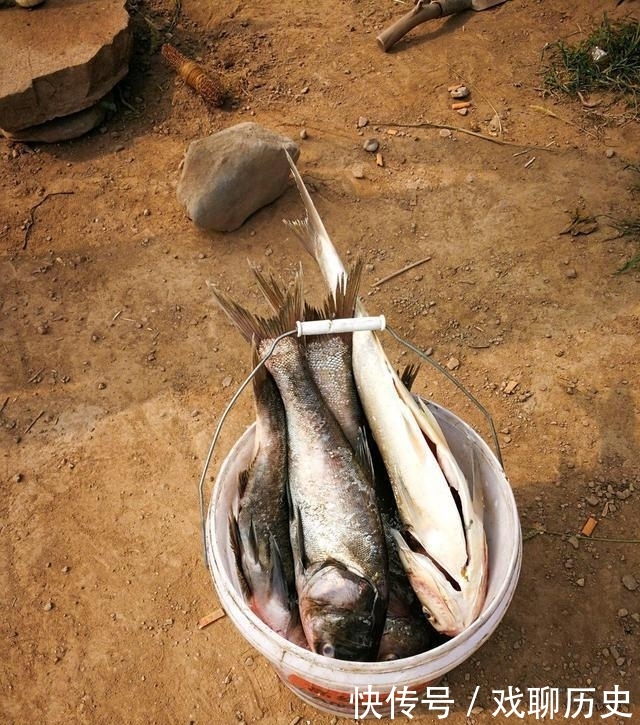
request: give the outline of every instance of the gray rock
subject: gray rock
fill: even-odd
[[[299,157],[299,148],[292,139],[251,122],[246,122],[234,126],[208,137],[193,142],[189,145],[177,189],[178,200],[184,206],[189,217],[196,225],[206,230],[221,231],[231,231],[239,228],[251,214],[278,198],[287,189],[290,170],[283,148],[287,150],[294,161]]]
[[[126,75],[133,44],[132,23],[124,0],[105,0],[100,3],[70,3],[65,0],[49,0],[30,14],[18,7],[3,10],[1,19],[0,68],[10,68],[12,72],[0,74],[0,128],[9,132],[19,131],[83,110],[97,103]]]

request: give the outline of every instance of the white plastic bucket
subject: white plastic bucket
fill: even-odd
[[[228,616],[250,644],[268,659],[283,682],[303,700],[323,711],[347,717],[357,716],[354,694],[366,694],[367,702],[372,702],[372,693],[377,693],[375,711],[379,716],[388,717],[392,711],[389,695],[403,690],[419,699],[429,685],[435,685],[440,678],[470,657],[491,635],[503,617],[512,599],[519,577],[522,553],[521,529],[513,493],[502,468],[492,451],[471,427],[445,408],[428,402],[465,474],[471,479],[473,447],[484,493],[485,513],[484,517],[489,559],[488,591],[483,608],[477,620],[462,633],[439,646],[412,657],[391,661],[365,663],[336,660],[302,649],[273,632],[249,609],[242,595],[229,538],[228,512],[237,509],[238,473],[248,465],[252,452],[255,424],[248,428],[235,444],[224,461],[215,482],[205,527],[207,560],[219,599]],[[367,709],[360,702],[359,713]]]

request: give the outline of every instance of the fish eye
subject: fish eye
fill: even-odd
[[[334,646],[330,643],[323,643],[321,647],[321,654],[326,657],[331,657],[332,659],[335,655],[335,650]]]

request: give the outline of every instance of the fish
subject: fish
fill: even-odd
[[[403,527],[392,532],[401,560],[426,615],[435,629],[448,637],[460,634],[478,618],[485,599],[488,577],[488,554],[483,520],[484,504],[480,482],[472,488],[455,458],[435,417],[423,400],[408,390],[389,361],[377,336],[371,331],[353,332],[353,372],[365,415],[388,472]],[[284,222],[297,234],[305,248],[315,259],[330,291],[335,288],[345,269],[292,159],[287,155],[291,170],[306,211],[305,219]],[[357,301],[356,315],[366,315],[362,302]]]
[[[324,400],[310,373],[301,341],[285,333],[293,330],[303,311],[301,273],[297,279],[292,303],[285,305],[279,314],[277,325],[268,325],[237,304],[218,294],[218,302],[237,326],[253,336],[265,366],[275,380],[285,407],[288,457],[288,488],[289,532],[294,558],[296,588],[301,622],[310,650],[328,657],[354,661],[374,661],[377,655],[388,603],[388,562],[384,533],[373,484],[369,458],[353,449]]]
[[[387,473],[373,442],[371,446],[374,465],[376,492],[386,537],[389,565],[389,601],[387,615],[378,653],[378,661],[387,661],[405,658],[424,652],[444,641],[444,637],[436,632],[425,616],[420,603],[412,587],[401,561],[396,543],[393,536],[393,531],[402,527]],[[409,390],[418,374],[419,365],[409,364],[399,376]]]
[[[256,422],[254,444],[249,466],[240,472],[238,479],[238,511],[229,515],[230,539],[245,596],[251,610],[276,633],[301,646],[307,646],[301,626],[297,604],[293,558],[290,540],[287,506],[287,450],[285,410],[275,381],[264,367],[258,367],[259,360],[255,345],[252,345],[251,358],[255,369],[252,384]]]
[[[327,334],[305,338],[305,354],[311,375],[327,405],[355,450],[358,445],[365,419],[355,382],[352,366],[352,334]],[[353,318],[364,261],[357,259],[346,274],[342,275],[320,308],[305,304],[303,315],[305,320]],[[282,285],[271,274],[268,279],[257,267],[250,265],[263,294],[274,310],[281,308],[283,303]]]

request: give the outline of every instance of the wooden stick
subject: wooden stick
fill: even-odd
[[[433,257],[428,256],[427,257],[412,263],[378,281],[371,283],[370,287],[375,287],[379,286],[404,273],[428,261]]]
[[[445,129],[462,133],[500,145],[512,146],[522,148],[551,151],[557,150],[549,147],[541,147],[529,145],[508,141],[460,127],[444,124],[437,124],[429,122],[410,123],[394,122],[372,121],[370,125],[379,126],[396,126],[404,128],[422,128]]]
[[[201,618],[198,622],[198,628],[202,629],[208,626],[226,615],[223,609],[218,609]]]
[[[27,434],[33,427],[38,420],[44,415],[45,411],[46,410],[41,410],[37,416],[35,418],[27,427],[24,431],[24,434]]]

